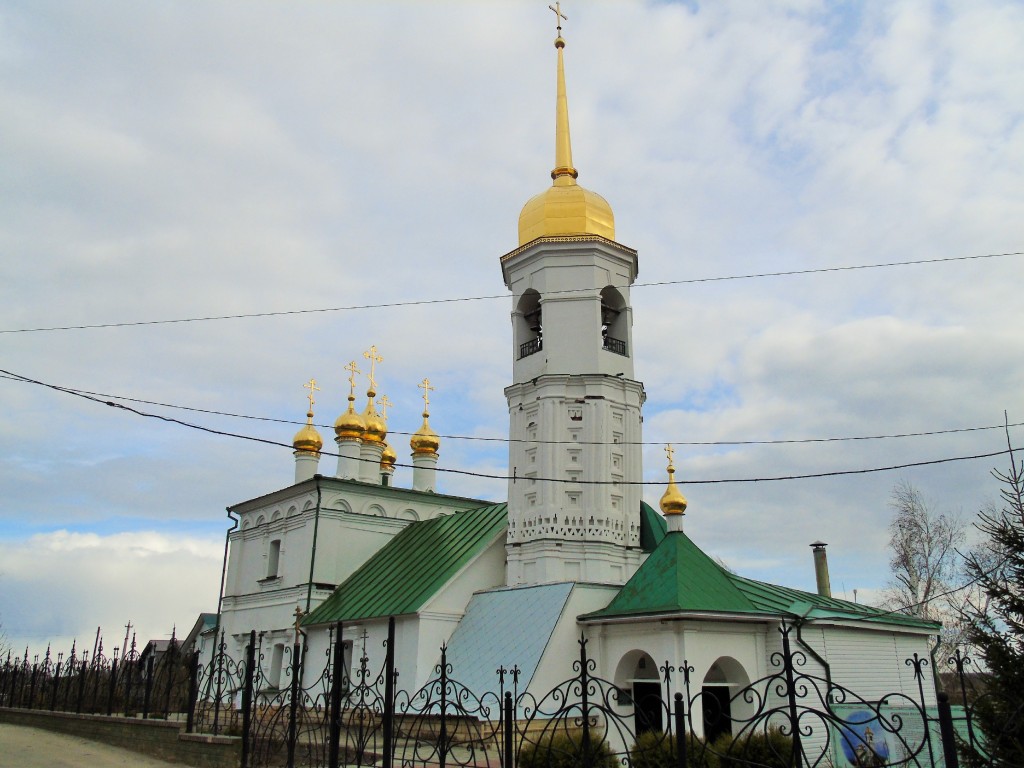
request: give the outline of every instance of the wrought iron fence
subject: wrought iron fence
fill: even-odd
[[[392,619],[381,668],[372,669],[364,646],[355,669],[346,670],[340,623],[332,628],[325,657],[310,659],[304,636],[269,663],[261,639],[252,631],[242,660],[229,656],[223,632],[204,665],[195,653],[182,654],[173,640],[163,655],[138,654],[133,644],[123,657],[79,654],[7,659],[0,669],[0,701],[4,706],[114,715],[180,718],[187,730],[240,736],[243,767],[349,766],[495,768],[731,767],[904,766],[919,768],[1008,765],[994,756],[1004,740],[1020,739],[1021,711],[1002,711],[971,674],[972,660],[958,652],[951,661],[953,677],[966,706],[954,711],[943,692],[933,707],[926,691],[932,680],[929,660],[916,655],[906,661],[914,676],[916,691],[869,699],[809,670],[805,654],[790,647],[790,628],[782,625],[782,650],[770,657],[771,673],[727,696],[693,684],[691,666],[661,665],[655,691],[639,698],[598,675],[585,638],[581,638],[572,676],[540,695],[519,691],[521,671],[516,667],[495,669],[495,691],[477,694],[459,682],[444,648],[429,680],[417,690],[399,690]],[[974,717],[984,707],[1005,713],[1006,728],[983,734]]]

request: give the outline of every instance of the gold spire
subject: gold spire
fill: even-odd
[[[676,485],[674,480],[675,468],[673,464],[673,459],[674,451],[670,443],[665,449],[668,459],[667,473],[669,477],[668,486],[660,501],[660,508],[665,516],[674,515],[682,516],[687,508],[687,501]]]
[[[363,418],[354,410],[355,397],[354,393],[356,383],[355,376],[360,373],[354,360],[343,368],[351,374],[348,379],[350,386],[350,392],[348,396],[348,409],[336,421],[334,427],[337,438],[352,440],[361,438],[366,428]]]
[[[373,345],[362,355],[370,361],[369,386],[367,392],[368,402],[363,414],[363,420],[365,425],[364,440],[370,442],[384,442],[387,433],[386,424],[377,411],[374,399],[376,395],[375,364],[383,362],[383,357],[377,354],[377,347]]]
[[[436,389],[430,385],[429,379],[425,378],[417,387],[424,389],[423,396],[424,402],[423,423],[418,431],[410,438],[410,446],[414,454],[437,454],[440,443],[440,438],[430,427],[428,422],[429,416],[429,392]]]
[[[573,234],[592,234],[614,240],[614,216],[610,206],[603,197],[578,185],[576,181],[578,174],[572,163],[572,158],[563,51],[566,43],[561,34],[561,21],[568,18],[560,11],[560,3],[548,7],[557,15],[557,36],[554,42],[557,53],[555,166],[551,173],[553,186],[530,199],[522,209],[519,220],[519,244],[523,245],[539,237]]]
[[[383,450],[380,465],[382,469],[393,469],[397,460],[397,455],[391,445],[385,441],[383,444]]]
[[[306,425],[297,432],[293,439],[293,446],[295,450],[310,453],[319,453],[323,445],[323,441],[320,435],[313,425],[313,416],[314,392],[321,390],[316,385],[315,379],[311,378],[309,382],[303,386],[309,390],[308,398],[309,406]]]

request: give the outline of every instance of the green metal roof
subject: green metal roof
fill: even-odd
[[[499,504],[460,512],[410,524],[370,558],[333,592],[331,596],[303,620],[303,625],[311,625],[415,613],[462,568],[507,529],[507,504]]]
[[[640,533],[640,544],[644,552],[652,553],[665,537],[667,533],[667,524],[663,516],[641,500]]]
[[[693,543],[684,532],[667,533],[658,546],[606,608],[584,615],[581,619],[592,619],[686,612],[799,616],[811,619],[830,619],[853,620],[938,630],[938,623],[846,601],[748,579],[732,573],[717,563]]]
[[[728,578],[728,574],[681,532],[668,533],[657,547],[605,609],[586,615],[590,618],[684,611],[752,612],[754,608],[750,601]]]

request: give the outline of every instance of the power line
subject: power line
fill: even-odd
[[[0,329],[0,334],[27,333],[116,328],[176,324],[225,320],[246,319],[378,309],[445,304],[508,298],[507,294],[456,297],[334,307],[231,314],[135,321],[10,329]],[[782,271],[683,279],[633,284],[632,289],[640,288],[793,276],[953,262],[1024,255],[1023,251],[927,259]],[[587,288],[556,291],[551,295],[563,295],[591,291]]]
[[[886,466],[814,473],[748,478],[708,479],[685,479],[683,485],[703,485],[771,482],[821,478],[865,474],[973,460],[1011,454],[1014,449],[1009,449],[988,453],[911,462]],[[31,383],[121,410],[142,417],[155,419],[214,435],[227,437],[279,447],[294,449],[292,444],[254,436],[220,430],[158,414],[149,413],[111,400],[107,400],[5,371],[0,371],[26,383]],[[456,475],[487,479],[520,482],[602,486],[664,486],[666,481],[584,480],[562,478],[522,477],[515,475],[504,475],[449,468],[438,467],[436,471]],[[395,463],[395,467],[412,468],[412,464]],[[339,457],[337,453],[321,451],[321,455]]]
[[[617,445],[663,445],[667,442],[681,446],[704,447],[752,446],[763,445],[790,445],[878,440],[958,434],[1024,426],[1024,422],[1005,425],[979,426],[888,434],[822,437],[818,438],[789,438],[754,440],[687,441],[680,440],[658,441],[620,441]],[[285,419],[215,410],[81,389],[60,385],[48,385],[67,393],[89,395],[94,397],[149,405],[210,415],[298,426],[306,425],[306,421]],[[452,434],[440,434],[440,439],[503,443],[525,443],[533,445],[607,445],[600,441],[545,440],[503,437],[490,437]],[[21,375],[0,369],[0,378],[26,383],[38,383]],[[413,432],[388,429],[391,435],[412,436]],[[329,431],[333,429],[333,424],[314,424],[319,428]]]

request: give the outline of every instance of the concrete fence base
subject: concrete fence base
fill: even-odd
[[[130,750],[170,762],[175,762],[196,768],[239,768],[241,756],[241,738],[235,737],[183,733],[183,723],[158,720],[29,710],[0,707],[0,722],[48,730],[76,736]]]

